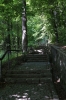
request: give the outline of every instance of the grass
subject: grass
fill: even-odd
[[[4,50],[0,50],[0,59],[2,57],[5,52]]]
[[[2,60],[2,63],[7,62],[9,60],[7,59],[11,60],[16,58],[17,57],[21,56],[22,55],[22,51],[18,52],[14,51],[11,51],[11,54],[10,52],[8,56],[8,52]],[[4,50],[0,50],[0,58],[2,58],[2,57],[5,52]],[[17,53],[18,53],[18,54],[17,55]]]

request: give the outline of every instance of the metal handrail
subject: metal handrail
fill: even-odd
[[[57,80],[57,78],[61,80],[60,83],[61,81],[62,86],[64,89],[65,91],[66,89],[65,87],[66,83],[66,76],[65,78],[66,74],[66,54],[61,48],[57,46],[51,45],[51,50],[52,62],[53,66],[52,66],[54,74],[54,75],[56,78]]]
[[[61,49],[60,48],[60,47],[52,45],[51,46],[51,47],[58,51],[60,53],[64,55],[65,57],[66,55],[66,54],[63,50],[63,53]]]
[[[17,53],[17,58],[18,56],[18,51],[23,51],[21,50],[6,50],[5,52],[0,59],[0,80],[2,77],[2,60],[6,57],[4,56],[8,55],[8,60],[7,58],[8,65],[8,69],[10,65],[9,64],[9,59],[10,61],[9,55],[10,55],[12,51],[16,51]]]

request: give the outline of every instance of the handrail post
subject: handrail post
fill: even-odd
[[[9,64],[9,50],[8,53],[8,70],[10,65]]]
[[[17,58],[18,56],[18,51],[16,51],[17,53]]]
[[[0,60],[0,80],[2,77],[2,60]]]

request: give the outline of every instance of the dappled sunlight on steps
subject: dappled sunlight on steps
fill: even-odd
[[[30,47],[28,51],[28,54],[25,55],[27,63],[28,62],[49,62],[49,51],[47,46],[39,46],[35,47]]]
[[[0,100],[59,100],[58,95],[57,95],[53,85],[52,82],[45,82],[42,84],[43,83],[35,84],[16,84],[18,83],[14,84],[7,84],[5,88],[1,89],[0,90]]]

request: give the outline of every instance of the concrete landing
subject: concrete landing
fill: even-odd
[[[38,71],[38,74],[40,70],[43,71],[45,71],[46,75],[49,76],[50,80],[49,80],[47,76],[45,81],[44,79],[42,83],[41,81],[36,83],[37,84],[32,83],[34,84],[30,83],[29,85],[26,81],[26,83],[19,82],[21,83],[7,84],[6,85],[6,86],[2,88],[0,88],[0,100],[59,100],[58,96],[55,89],[52,81],[51,68],[50,63],[48,62],[26,62],[24,63],[19,67],[14,68],[13,70],[14,72],[16,71],[20,71],[18,70],[23,71],[30,71],[28,72],[32,71],[32,74],[35,70]],[[50,76],[48,75],[50,74]],[[21,77],[20,79],[22,79]]]
[[[5,87],[1,89],[0,90],[0,100],[59,100],[58,95],[57,95],[53,85],[52,82],[46,82],[43,84],[29,84],[31,85],[27,84],[16,84],[18,83],[14,84],[7,84],[6,87]]]

